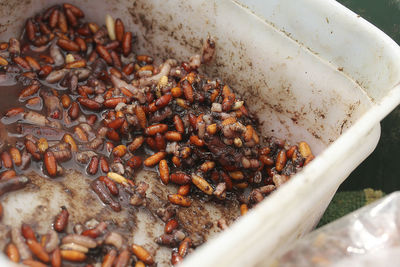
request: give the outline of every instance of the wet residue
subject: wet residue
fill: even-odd
[[[70,214],[69,222],[66,231],[72,233],[74,224],[85,224],[88,220],[107,221],[109,228],[121,233],[128,242],[134,241],[145,245],[156,253],[156,258],[160,263],[168,261],[168,248],[160,247],[154,243],[154,239],[163,233],[164,222],[156,215],[157,210],[171,205],[167,199],[168,193],[175,189],[173,185],[167,186],[161,185],[156,172],[142,170],[136,174],[136,181],[146,181],[150,186],[146,194],[146,203],[143,207],[124,206],[121,212],[114,212],[108,207],[104,206],[95,194],[90,188],[90,183],[92,179],[76,171],[70,170],[64,177],[53,179],[45,178],[33,172],[27,175],[32,181],[25,189],[8,194],[1,200],[5,211],[0,230],[0,246],[3,250],[9,239],[8,233],[12,226],[18,226],[26,222],[40,235],[47,233],[51,228],[55,217],[63,205],[67,208]],[[206,203],[201,199],[194,198],[191,208],[175,207],[179,221],[183,230],[192,238],[194,245],[199,245],[220,231],[216,224],[217,219],[224,218],[230,225],[238,216],[238,203],[234,201],[222,204],[211,202]]]

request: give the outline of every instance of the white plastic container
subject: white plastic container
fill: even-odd
[[[71,0],[72,4],[78,5],[85,11],[87,20],[103,24],[105,14],[123,18],[126,27],[137,34],[139,52],[146,52],[163,59],[170,57],[185,59],[200,50],[202,40],[209,34],[215,37],[217,44],[217,57],[214,65],[205,69],[208,74],[220,77],[244,96],[251,110],[257,113],[263,124],[263,134],[283,137],[292,142],[305,140],[312,146],[317,158],[286,184],[220,235],[199,248],[185,260],[184,266],[249,266],[259,263],[263,265],[284,246],[313,228],[340,184],[374,149],[380,136],[379,122],[400,103],[400,48],[388,37],[375,27],[333,0],[277,0],[259,1],[251,0],[238,2],[227,0],[210,1],[204,0],[181,1],[175,0],[166,1],[148,0],[133,1],[125,0],[85,1]],[[2,0],[0,12],[0,39],[5,40],[19,32],[26,18],[44,8],[63,1],[28,0],[20,1]]]

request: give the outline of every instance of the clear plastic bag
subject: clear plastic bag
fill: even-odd
[[[400,192],[395,192],[334,222],[327,225],[313,232],[296,242],[291,249],[278,259],[273,262],[271,266],[287,267],[296,266],[325,266],[340,267],[349,266],[354,267],[363,266],[400,266]]]

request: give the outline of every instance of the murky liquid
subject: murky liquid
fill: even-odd
[[[69,223],[65,232],[72,233],[74,224],[83,224],[92,219],[108,222],[108,231],[115,231],[123,235],[128,244],[135,243],[143,245],[152,251],[157,262],[162,266],[170,265],[171,248],[159,246],[153,240],[163,234],[164,223],[156,215],[157,210],[169,205],[166,195],[177,192],[178,185],[164,185],[160,182],[156,168],[145,167],[135,171],[134,176],[135,183],[143,181],[150,185],[147,194],[146,204],[140,207],[134,207],[129,204],[129,195],[119,188],[120,194],[117,198],[122,207],[122,212],[115,212],[109,207],[103,204],[90,187],[90,182],[101,175],[107,175],[99,169],[96,175],[87,175],[87,164],[81,164],[77,162],[73,153],[72,159],[66,162],[58,163],[65,169],[65,175],[51,179],[47,174],[42,161],[32,160],[28,169],[22,171],[19,167],[14,166],[17,175],[26,175],[31,179],[31,183],[24,189],[7,194],[2,199],[4,214],[3,223],[0,228],[0,235],[5,237],[0,243],[0,250],[10,241],[7,233],[12,226],[17,227],[23,223],[28,223],[38,235],[44,235],[52,226],[54,218],[59,212],[61,206],[66,206],[70,214]],[[220,231],[214,222],[221,218],[225,218],[229,224],[238,216],[238,203],[233,195],[229,193],[225,202],[210,202],[196,191],[192,195],[193,200],[192,207],[188,208],[177,207],[177,214],[182,220],[182,226],[188,234],[193,235],[193,240],[199,239],[206,240]],[[32,126],[25,123],[22,114],[10,118],[2,117],[0,123],[4,138],[3,151],[14,145],[20,150],[24,149],[24,141],[26,134],[30,133],[39,139],[43,127],[37,127],[37,131],[32,131]],[[22,81],[16,81],[15,75],[8,75],[0,84],[0,114],[4,114],[9,108],[24,107],[26,111],[26,101],[18,101],[19,92],[27,85]],[[101,246],[89,251],[87,263],[75,263],[63,262],[63,266],[84,266],[88,263],[101,262],[103,257],[111,247]],[[139,155],[143,159],[155,152],[146,147],[135,151],[135,155]],[[99,117],[93,126],[94,132],[101,126],[101,115],[84,109],[84,115],[95,114]],[[75,122],[67,126],[62,123],[62,130],[74,136],[73,128],[79,123]],[[61,140],[63,135],[48,136],[49,144]],[[97,150],[100,157],[102,155],[109,159],[109,153],[104,145],[101,150]],[[46,116],[45,109],[43,105],[30,109]],[[79,150],[87,150],[86,143],[78,143]],[[41,90],[51,90],[46,86],[42,86],[38,93],[31,97],[38,96]],[[20,133],[17,125],[21,125],[27,130]],[[59,90],[60,95],[67,92]],[[66,234],[59,234],[60,239]],[[129,140],[123,139],[125,145]],[[6,170],[3,166],[0,173]]]

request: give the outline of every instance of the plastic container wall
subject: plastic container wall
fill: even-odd
[[[373,101],[372,107],[366,112],[339,138],[332,144],[307,168],[277,193],[262,203],[248,216],[242,219],[220,237],[204,246],[186,262],[187,266],[196,266],[212,264],[223,266],[253,265],[257,262],[261,267],[273,256],[277,254],[295,239],[312,229],[313,223],[317,221],[339,185],[361,161],[367,157],[375,146],[380,133],[379,121],[398,105],[400,100],[399,47],[394,41],[372,25],[334,1],[268,1],[268,4],[257,1],[241,1],[281,32],[294,40],[305,49],[318,56],[320,60],[343,72],[348,77],[357,82]],[[332,34],[337,33],[336,39],[326,38],[326,34]],[[217,255],[216,250],[222,255],[238,255],[224,258]],[[328,21],[333,21],[335,26],[331,28]],[[196,263],[202,258],[201,264]],[[233,244],[240,244],[236,248]],[[386,73],[380,72],[386,69]],[[286,214],[280,217],[280,213]]]
[[[82,1],[68,1],[79,6],[86,12],[86,20],[103,24],[106,14],[123,18],[127,28],[138,34],[137,51],[150,53],[162,59],[169,57],[184,59],[199,51],[203,40],[209,33],[217,40],[217,57],[214,65],[203,70],[213,76],[219,76],[242,94],[253,112],[257,113],[263,125],[263,134],[284,137],[293,142],[304,140],[310,144],[318,156],[312,163],[287,184],[216,239],[205,244],[187,259],[186,266],[234,266],[255,264],[260,258],[274,255],[279,248],[310,230],[319,219],[339,185],[356,166],[370,154],[376,145],[380,134],[379,121],[391,111],[400,101],[400,65],[400,49],[387,36],[334,1],[241,1],[257,11],[257,16],[237,2],[227,0],[217,1],[159,1],[155,0],[141,1]],[[5,1],[0,1],[0,38],[4,40],[19,33],[27,17],[42,9],[62,1],[27,0],[19,1]],[[334,37],[329,35],[331,31],[335,33]]]

